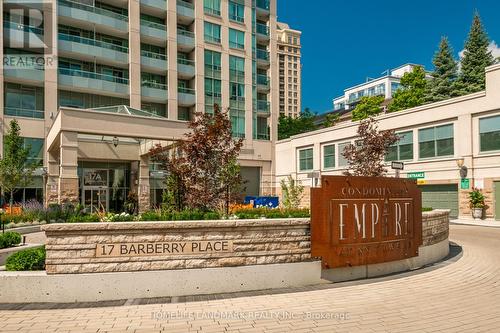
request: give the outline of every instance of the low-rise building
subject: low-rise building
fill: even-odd
[[[468,195],[473,187],[481,188],[486,197],[485,217],[500,219],[500,89],[500,64],[486,68],[486,90],[480,92],[413,108],[398,112],[382,114],[377,117],[380,131],[392,129],[401,136],[401,140],[391,148],[386,158],[388,167],[391,161],[403,161],[406,167],[401,173],[401,177],[416,179],[422,191],[423,206],[451,209],[451,216],[470,217]],[[321,175],[341,175],[346,169],[348,164],[342,153],[344,147],[356,140],[359,122],[343,122],[335,126],[301,134],[276,143],[276,184],[290,175],[307,187],[319,185]],[[307,189],[303,203],[307,205],[309,192]],[[388,177],[395,177],[395,171],[389,170]]]

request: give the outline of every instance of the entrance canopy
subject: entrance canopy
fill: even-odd
[[[171,120],[148,112],[131,108],[127,106],[115,106],[93,109],[81,109],[61,107],[51,127],[47,136],[46,148],[48,152],[54,149],[59,149],[60,143],[60,135],[64,132],[70,132],[82,134],[93,134],[95,135],[124,137],[149,140],[172,141],[176,141],[181,140],[184,134],[188,131],[187,123],[182,121]]]

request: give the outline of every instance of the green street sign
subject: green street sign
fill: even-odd
[[[411,172],[407,174],[407,178],[414,179],[421,179],[425,178],[425,172]]]
[[[465,179],[461,179],[461,188],[462,190],[466,190],[470,188],[470,179],[464,178]]]

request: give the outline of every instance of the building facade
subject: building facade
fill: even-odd
[[[392,161],[402,161],[405,165],[400,177],[416,179],[422,191],[423,205],[428,207],[451,209],[451,217],[471,217],[468,196],[473,187],[482,189],[486,197],[485,217],[500,220],[500,89],[500,64],[486,68],[486,87],[484,91],[393,113],[383,114],[377,117],[380,130],[394,130],[401,138],[397,145],[391,147],[386,157],[388,170]],[[321,175],[340,175],[346,170],[348,163],[341,153],[346,145],[354,143],[357,138],[357,130],[359,122],[342,122],[332,127],[302,134],[278,142],[276,146],[276,183],[289,176],[298,180],[307,187],[319,185]],[[396,172],[389,170],[388,177],[394,177]],[[308,189],[303,204],[308,204]]]
[[[111,205],[110,188],[120,189],[120,202],[138,185],[137,170],[147,166],[153,175],[156,167],[144,159],[144,147],[154,140],[180,140],[179,125],[191,119],[195,112],[213,112],[214,103],[229,111],[234,136],[246,139],[239,159],[244,176],[249,182],[248,194],[260,195],[272,192],[274,145],[277,135],[278,103],[278,87],[276,0],[144,0],[104,1],[35,0],[28,4],[12,0],[2,1],[3,11],[0,27],[0,52],[4,60],[0,72],[0,117],[4,134],[13,118],[19,122],[22,136],[41,168],[31,188],[18,191],[16,201],[46,197],[52,202],[77,201],[86,204],[94,192],[84,189],[86,179],[107,177],[94,187],[98,197],[99,187],[106,188],[107,208]],[[127,121],[143,123],[144,127],[129,136],[125,126],[122,132],[106,132],[106,127],[114,128],[113,122],[121,123],[122,115],[129,117]],[[92,109],[108,115],[101,129],[93,131],[81,124],[97,114]],[[158,201],[159,182],[151,180],[142,191],[151,195],[151,201]],[[148,126],[158,126],[157,119],[165,126],[165,136],[152,137]],[[61,109],[73,110],[78,109],[90,112],[67,112],[71,117],[57,117]],[[64,124],[54,124],[58,119],[71,122],[75,127],[69,128]],[[56,136],[49,145],[47,139],[50,133]],[[116,140],[120,149],[111,150]],[[119,210],[120,203],[115,203],[112,210]],[[128,147],[130,152],[118,153]]]
[[[336,112],[352,110],[361,99],[363,97],[380,96],[384,96],[386,100],[391,99],[393,94],[400,86],[401,77],[406,73],[412,71],[414,67],[419,65],[411,64],[405,64],[403,65],[391,70],[387,70],[387,75],[380,77],[367,79],[367,82],[345,89],[343,95],[333,99],[333,112]]]
[[[296,117],[300,114],[302,106],[301,99],[302,76],[301,53],[301,32],[290,28],[287,24],[278,22],[277,31],[277,56],[279,67],[279,114],[285,116]]]

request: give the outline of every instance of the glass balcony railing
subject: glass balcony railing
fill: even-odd
[[[268,0],[257,0],[256,3],[256,7],[262,9],[269,11],[270,9],[270,1]]]
[[[194,5],[193,4],[186,1],[181,0],[177,0],[177,5],[183,7],[191,9],[194,9]]]
[[[205,66],[205,75],[206,77],[219,78],[221,77],[221,66],[217,65],[214,65],[208,64],[206,65]]]
[[[144,87],[158,89],[164,90],[168,90],[168,88],[166,84],[161,83],[153,81],[149,81],[145,80],[147,81],[142,81],[141,86]]]
[[[205,6],[204,9],[204,13],[210,15],[217,16],[221,16],[221,12],[220,10]]]
[[[262,35],[269,36],[270,32],[269,27],[266,25],[261,23],[257,23],[256,27],[256,31],[257,33]]]
[[[181,93],[193,95],[195,94],[195,89],[191,88],[183,87],[178,87],[178,92]]]
[[[257,59],[268,61],[269,61],[269,52],[267,50],[257,49],[256,52]]]
[[[194,32],[190,32],[192,31],[178,29],[177,32],[179,36],[183,36],[191,38],[193,38],[194,40],[195,36]]]
[[[4,111],[5,115],[21,117],[33,118],[40,119],[44,119],[44,111],[31,109],[15,108],[6,106]]]
[[[241,23],[244,23],[244,17],[238,15],[232,14],[230,14],[229,17],[230,20],[233,21]]]
[[[99,73],[73,69],[63,68],[59,68],[59,74],[63,75],[80,77],[105,81],[128,85],[129,81],[127,78],[125,78]]]
[[[164,54],[157,53],[149,51],[141,50],[141,56],[142,56],[153,59],[162,60],[167,60],[167,56]]]
[[[269,133],[261,133],[257,132],[256,135],[256,139],[259,140],[270,140],[270,136]]]
[[[270,103],[267,101],[257,100],[257,111],[260,112],[264,112],[266,113],[270,112]]]
[[[244,71],[234,70],[230,70],[230,80],[231,82],[244,83],[245,81],[245,73]]]
[[[188,59],[184,58],[178,58],[177,60],[178,64],[191,66],[195,66],[195,61],[193,60]]]
[[[220,44],[221,42],[221,38],[219,37],[209,35],[205,34],[204,37],[205,41],[211,43]]]
[[[60,5],[66,6],[71,8],[75,8],[86,11],[105,16],[114,18],[115,19],[123,21],[128,22],[128,17],[124,15],[108,10],[88,5],[81,3],[65,0],[59,0],[58,3]]]
[[[127,53],[128,53],[128,49],[129,48],[118,45],[106,42],[88,38],[77,36],[75,36],[63,33],[59,33],[58,36],[60,40],[68,41],[73,42],[104,48],[120,52]]]
[[[43,28],[32,26],[21,24],[16,22],[8,21],[4,21],[3,26],[5,29],[9,29],[33,33],[39,35],[44,35],[44,31]]]
[[[142,19],[141,20],[140,22],[142,26],[144,26],[160,30],[165,31],[166,31],[166,25],[164,24],[162,24],[155,22],[150,21]]]
[[[259,74],[257,76],[257,83],[258,85],[262,85],[268,87],[269,85],[269,77],[267,75]]]

